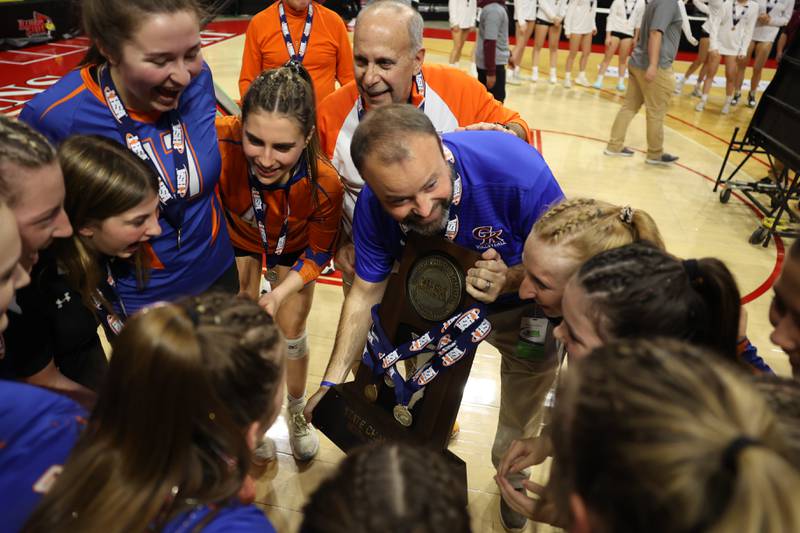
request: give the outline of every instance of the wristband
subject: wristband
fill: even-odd
[[[324,387],[328,387],[331,388],[336,386],[337,384],[330,381],[324,380],[322,380],[320,384],[320,386]]]

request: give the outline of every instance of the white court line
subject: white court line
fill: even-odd
[[[52,54],[47,53],[35,52],[20,50],[10,50],[10,52],[24,55],[45,56],[49,56]]]
[[[26,66],[37,63],[42,61],[46,61],[68,56],[77,53],[81,53],[85,51],[85,49],[80,49],[67,52],[60,54],[54,54],[49,56],[31,60],[23,62],[15,61],[9,61],[0,59],[0,64],[4,64],[22,66]]]

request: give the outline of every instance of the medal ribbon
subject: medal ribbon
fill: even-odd
[[[778,2],[778,0],[767,0],[766,5],[766,14],[770,14],[773,9],[777,6]]]
[[[636,0],[633,0],[633,1],[629,8],[628,0],[624,0],[623,3],[626,16],[626,19],[629,20],[632,14],[636,5]]]
[[[302,63],[307,47],[310,36],[313,17],[313,4],[309,3],[306,20],[300,42],[299,52],[295,54],[295,50],[289,28],[284,6],[281,0],[278,5],[280,24],[284,39],[290,59]]]
[[[426,88],[427,86],[421,70],[413,79],[416,87],[417,93],[421,98],[418,108],[424,112],[425,106]],[[359,121],[363,120],[366,110],[362,98],[360,94],[357,100],[357,112]],[[411,103],[411,97],[409,97],[409,103]]]
[[[744,16],[747,12],[749,5],[745,4],[743,7],[742,13],[737,17],[736,13],[736,9],[738,2],[734,1],[732,5],[732,14],[733,30],[735,30],[736,26]]]
[[[96,290],[96,295],[92,295],[92,303],[100,314],[105,317],[105,321],[101,322],[106,332],[114,336],[118,335],[122,329],[127,315],[124,304],[122,300],[117,293],[115,280],[108,262],[106,262],[106,270],[107,276],[106,283],[99,286]],[[113,308],[108,310],[102,300],[113,303],[115,302],[119,304],[122,316],[122,320],[118,315]]]
[[[376,304],[371,311],[373,322],[361,360],[371,371],[375,380],[385,373],[394,383],[395,396],[398,405],[407,406],[414,393],[428,385],[439,375],[460,360],[472,346],[476,346],[489,335],[492,329],[484,306],[480,304],[466,311],[457,314],[426,332],[418,338],[405,343],[398,347],[392,348],[381,326],[378,311],[380,304]],[[416,356],[428,347],[432,347],[435,355],[407,380],[396,370],[396,363]]]
[[[120,98],[110,73],[110,69],[104,64],[100,69],[99,82],[108,108],[114,118],[124,145],[142,160],[149,164],[159,179],[159,186],[158,193],[161,206],[161,213],[167,221],[177,231],[178,247],[180,249],[181,230],[186,208],[185,196],[188,189],[188,180],[189,172],[187,152],[184,140],[184,130],[179,113],[175,110],[170,111],[168,115],[171,125],[172,155],[173,165],[175,169],[176,192],[172,192],[169,178],[162,175],[156,162],[148,155],[139,138],[135,122],[132,120]]]
[[[308,173],[305,152],[301,157],[296,168],[286,186],[274,187],[265,186],[258,181],[250,170],[248,174],[248,179],[251,191],[252,205],[261,241],[267,261],[268,268],[273,268],[277,263],[286,243],[288,231],[290,213],[289,194],[289,189],[297,176],[304,176]],[[284,217],[275,247],[270,254],[266,224],[266,211],[262,191],[270,193],[279,189],[284,188],[285,202]]]

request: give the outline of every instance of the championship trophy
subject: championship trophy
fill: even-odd
[[[491,328],[484,307],[466,294],[466,271],[481,257],[477,252],[463,248],[443,238],[427,238],[411,232],[406,237],[406,243],[398,271],[391,274],[382,302],[372,310],[373,326],[354,381],[332,387],[314,410],[314,424],[343,451],[371,441],[398,441],[422,445],[444,455],[463,484],[463,498],[466,506],[466,464],[447,448],[478,343],[488,335]],[[406,376],[401,375],[405,365]]]

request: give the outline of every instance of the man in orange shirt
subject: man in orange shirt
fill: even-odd
[[[439,132],[449,132],[460,128],[509,131],[530,143],[531,134],[527,124],[518,113],[506,108],[492,97],[481,83],[458,69],[441,65],[423,65],[425,53],[422,40],[423,20],[416,10],[398,0],[384,0],[367,5],[357,17],[354,33],[354,54],[355,80],[337,89],[319,105],[318,120],[323,151],[328,155],[343,178],[345,189],[343,241],[336,256],[336,268],[342,272],[345,284],[352,281],[355,252],[349,236],[355,202],[364,183],[350,157],[350,140],[364,113],[371,108],[390,103],[410,103],[422,109]]]
[[[279,0],[253,17],[247,29],[239,81],[240,96],[243,97],[252,82],[263,70],[280,67],[291,59],[299,60],[309,73],[313,81],[317,105],[335,89],[335,81],[343,85],[353,80],[352,53],[345,24],[338,14],[314,1],[304,0]]]

